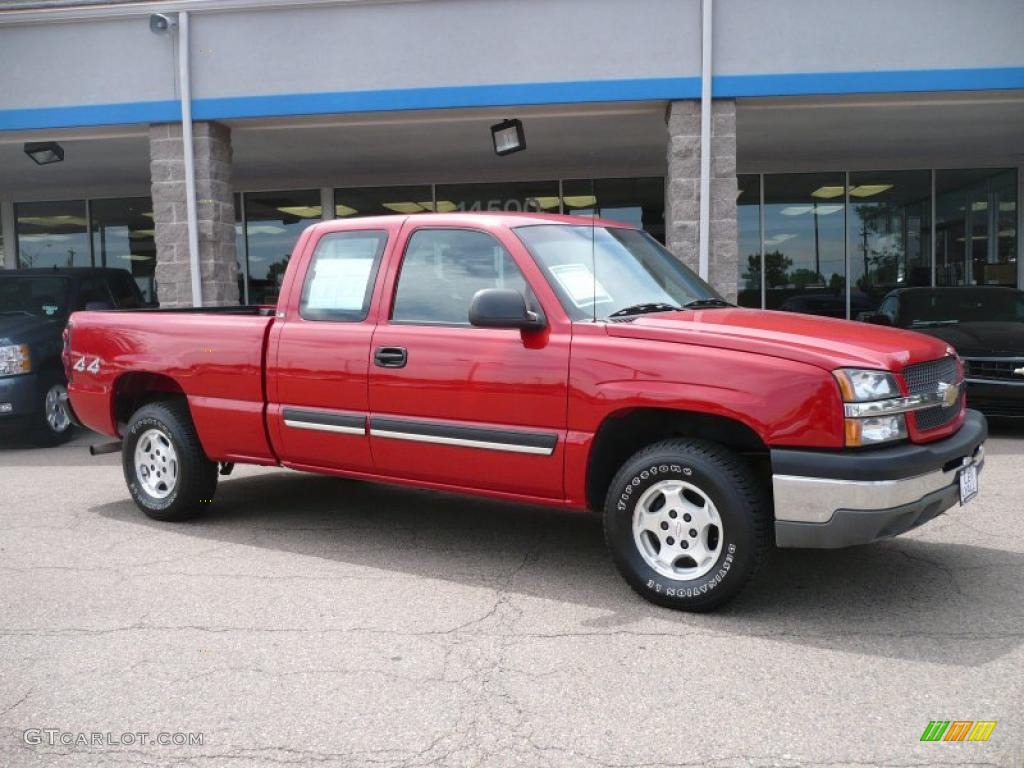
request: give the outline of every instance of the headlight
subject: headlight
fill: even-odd
[[[20,345],[0,346],[0,375],[11,375],[31,372],[31,363],[28,345],[24,344]]]
[[[891,397],[898,397],[902,394],[893,374],[885,371],[853,369],[840,369],[833,372],[842,393],[844,402],[859,402],[875,400]]]
[[[840,369],[833,372],[841,392],[844,403],[844,422],[845,442],[848,447],[858,447],[906,439],[908,433],[904,413],[885,413],[889,404],[887,400],[903,397],[894,374],[885,371],[852,369]],[[845,405],[870,402],[872,405]]]

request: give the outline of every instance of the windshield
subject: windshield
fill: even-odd
[[[957,288],[951,290],[906,293],[901,299],[900,324],[912,328],[968,322],[1024,322],[1024,293],[1018,291]]]
[[[66,278],[54,276],[21,276],[15,274],[0,276],[0,316],[29,315],[50,318],[63,317],[68,313],[68,288],[69,282]]]
[[[517,227],[515,231],[549,279],[567,313],[574,320],[597,319],[655,311],[678,309],[697,302],[707,302],[712,305],[725,305],[724,301],[705,283],[645,232],[626,228],[577,225],[546,224]]]

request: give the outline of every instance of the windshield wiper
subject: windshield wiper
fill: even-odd
[[[608,315],[609,318],[623,317],[627,316],[657,312],[674,311],[679,311],[681,307],[661,302],[650,302],[646,303],[640,303],[628,306]]]
[[[703,299],[698,299],[688,302],[683,305],[684,309],[702,308],[709,307],[729,307],[734,306],[730,303],[719,298],[705,298]]]

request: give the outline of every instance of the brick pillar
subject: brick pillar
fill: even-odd
[[[667,116],[668,135],[666,194],[666,243],[668,248],[696,273],[699,264],[700,138],[700,101],[677,101],[670,104]],[[712,104],[709,269],[709,282],[728,300],[735,301],[737,292],[738,238],[736,199],[737,190],[736,157],[735,102],[730,100],[715,100]]]
[[[238,304],[238,296],[234,209],[231,182],[231,144],[229,127],[213,122],[195,122],[193,128],[198,234],[203,304],[208,306]],[[157,124],[150,127],[151,186],[155,227],[157,292],[162,307],[192,306],[182,131],[181,124]]]

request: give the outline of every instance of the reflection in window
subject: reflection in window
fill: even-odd
[[[146,301],[155,301],[153,281],[156,259],[152,205],[150,197],[99,199],[90,201],[92,247],[96,265],[128,270],[134,278]]]
[[[1017,227],[1017,174],[1015,170],[973,169],[969,170],[940,170],[936,172],[936,284],[953,286],[968,285],[1003,285],[1016,286],[1018,238]]]
[[[425,213],[433,210],[433,192],[430,184],[410,186],[376,187],[339,189],[334,190],[335,217],[340,218],[363,216]],[[438,212],[448,212],[455,209],[454,204],[439,207]]]
[[[436,210],[440,213],[455,211],[534,211],[558,213],[560,206],[558,181],[530,181],[528,182],[506,182],[459,184],[441,184],[436,187]]]
[[[614,221],[620,221],[645,230],[664,244],[665,236],[664,207],[664,179],[660,177],[641,177],[637,178],[608,178],[565,180],[562,184],[563,212],[574,215],[597,216]]]
[[[817,174],[784,174],[764,176],[765,209],[764,276],[768,308],[838,317],[846,317],[844,225],[844,195],[845,173],[821,173]],[[855,294],[851,298],[854,314],[865,302]]]
[[[852,316],[855,320],[859,311],[875,310],[886,293],[897,287],[930,285],[930,195],[931,175],[929,171],[851,172],[849,178],[850,189],[849,252]]]
[[[18,263],[21,268],[46,267],[92,266],[92,262],[86,217],[86,205],[84,200],[74,201],[15,203]]]
[[[758,308],[762,306],[762,282],[760,216],[760,178],[758,174],[738,175],[737,215],[738,229],[738,290],[737,303],[741,306]]]
[[[244,212],[246,239],[248,286],[248,304],[273,304],[277,301],[282,280],[292,251],[302,230],[320,220],[322,210],[319,189],[294,191],[245,193],[244,198]]]

